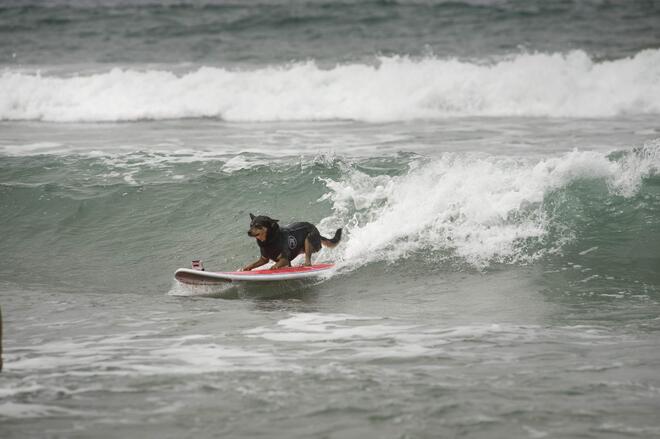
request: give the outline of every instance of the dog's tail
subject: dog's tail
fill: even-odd
[[[334,237],[330,239],[325,237],[321,236],[321,241],[323,246],[331,248],[333,248],[340,242],[342,234],[342,228],[340,228],[336,230]]]

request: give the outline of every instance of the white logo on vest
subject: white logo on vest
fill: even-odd
[[[297,246],[297,242],[296,238],[292,235],[291,234],[288,238],[288,243],[289,249],[293,249]]]

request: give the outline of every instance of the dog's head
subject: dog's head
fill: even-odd
[[[250,217],[251,221],[249,230],[248,231],[248,235],[255,238],[260,241],[266,241],[267,237],[273,235],[271,234],[279,229],[278,222],[280,220],[269,218],[271,217],[260,215],[256,216],[250,213]]]

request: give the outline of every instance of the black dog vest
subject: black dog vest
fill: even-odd
[[[275,261],[281,256],[291,261],[304,251],[305,238],[309,238],[313,253],[321,249],[321,237],[319,231],[313,224],[306,222],[297,222],[281,227],[275,231],[270,231],[265,241],[257,241],[262,256]]]

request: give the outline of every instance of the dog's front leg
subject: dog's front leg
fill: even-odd
[[[281,255],[280,256],[274,265],[269,268],[272,269],[278,269],[286,266],[290,266],[290,260],[286,258]]]
[[[267,263],[270,260],[267,258],[262,256],[260,259],[242,268],[242,271],[249,271],[253,269],[261,266]]]

